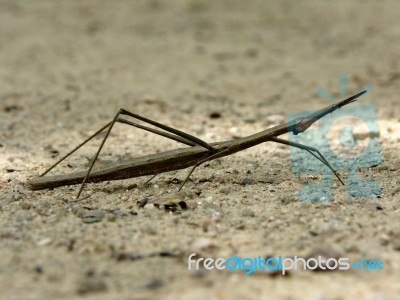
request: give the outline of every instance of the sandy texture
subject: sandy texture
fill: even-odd
[[[399,115],[400,3],[396,1],[302,1],[299,5],[293,1],[0,1],[0,296],[4,299],[208,299],[400,299],[400,229],[399,154],[400,136]],[[361,170],[360,176],[376,180],[382,187],[381,198],[353,198],[334,180],[332,202],[302,202],[296,197],[300,187],[319,180],[318,174],[300,175],[292,174],[289,147],[268,143],[205,165],[197,170],[179,195],[177,183],[186,176],[187,170],[162,174],[145,187],[145,178],[88,185],[83,193],[92,197],[78,203],[69,203],[78,190],[76,186],[33,192],[27,189],[25,182],[44,170],[70,149],[110,120],[121,107],[196,135],[209,142],[224,140],[253,133],[284,120],[285,113],[321,108],[331,103],[315,93],[316,86],[321,85],[337,99],[340,95],[339,73],[348,74],[347,95],[358,91],[368,83],[373,89],[359,100],[377,107],[383,164]],[[305,256],[320,246],[333,255],[341,254],[353,259],[379,259],[384,262],[384,271],[338,271],[328,272],[294,271],[288,276],[276,276],[260,271],[248,276],[242,271],[187,271],[187,255],[195,251],[205,257]],[[177,143],[118,124],[101,155],[100,164],[179,147]],[[99,142],[98,138],[56,169],[54,173],[66,173],[86,168]],[[190,208],[184,211],[165,212],[163,204],[183,200]],[[146,197],[150,203],[143,208],[138,208],[137,201]]]

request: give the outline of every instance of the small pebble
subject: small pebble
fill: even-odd
[[[143,208],[148,202],[149,198],[145,196],[146,197],[141,197],[137,202],[137,204],[139,208]]]
[[[383,164],[385,165],[383,165],[378,166],[378,169],[377,167],[378,171],[385,171],[389,169],[387,165]]]
[[[244,217],[255,217],[255,213],[252,210],[248,209],[243,209],[240,213],[241,216]]]
[[[385,246],[389,244],[390,242],[390,238],[387,234],[383,233],[379,236],[379,237],[381,245]]]
[[[205,213],[210,216],[223,215],[224,213],[223,209],[218,205],[217,205],[210,201],[210,202],[207,201],[206,203],[205,201],[202,207]]]
[[[178,204],[181,209],[183,210],[187,210],[188,208],[188,206],[186,202],[184,201],[180,201]]]
[[[282,181],[283,180],[276,175],[271,175],[267,174],[269,175],[263,175],[256,177],[256,181],[258,182],[272,184],[280,184]]]
[[[145,226],[147,227],[144,227],[142,231],[147,234],[151,235],[155,235],[157,234],[157,230],[153,227],[149,226]]]
[[[17,199],[15,195],[11,195],[8,199],[8,200],[7,204],[17,201]]]
[[[34,217],[32,213],[28,212],[25,212],[21,214],[16,217],[16,221],[21,224],[25,224],[29,221],[33,220]]]
[[[257,119],[253,117],[249,117],[247,118],[246,118],[243,120],[245,123],[252,124],[256,122],[257,120]]]
[[[237,169],[231,168],[227,168],[225,171],[226,173],[231,174],[239,174],[239,171]]]
[[[105,283],[101,278],[95,276],[93,277],[89,277],[79,281],[77,291],[78,294],[82,294],[95,293],[103,292],[107,290],[107,287]]]
[[[208,232],[216,234],[218,230],[216,229],[218,229],[216,220],[212,219],[207,219],[203,222],[202,226],[203,232]]]
[[[129,190],[131,190],[136,188],[139,186],[135,183],[128,185],[126,189]]]
[[[400,192],[400,186],[398,187],[397,187],[393,189],[391,195],[392,193],[392,197],[393,196]]]
[[[112,214],[108,216],[107,221],[111,222],[115,222],[117,219],[117,215],[116,214]]]
[[[181,180],[177,178],[173,178],[169,180],[169,183],[176,184],[180,184],[181,182]]]
[[[190,211],[183,211],[181,214],[181,218],[185,219],[189,219],[191,216],[191,215]]]
[[[35,209],[37,213],[43,216],[47,216],[51,215],[53,211],[50,203],[43,201],[35,205]]]
[[[245,163],[246,163],[246,167],[253,169],[255,169],[259,168],[259,163],[258,161],[246,160]]]
[[[240,183],[242,185],[250,185],[252,184],[252,180],[248,178],[245,178],[241,180]]]
[[[52,239],[48,237],[42,239],[36,242],[37,246],[44,246],[51,243],[52,241]]]
[[[390,163],[389,170],[392,171],[398,171],[396,170],[400,169],[400,159],[398,159]],[[399,137],[399,141],[400,143],[400,139]]]
[[[86,214],[87,210],[83,208],[80,204],[72,204],[69,209],[70,209],[72,213],[76,216],[81,218]]]
[[[156,278],[149,280],[145,285],[145,287],[148,289],[154,290],[152,289],[157,289],[163,286],[164,284],[162,280],[157,278]]]
[[[103,211],[99,210],[94,210],[86,212],[83,216],[82,219],[84,223],[90,223],[99,222],[104,218],[105,214]]]
[[[141,254],[137,253],[118,253],[116,256],[116,260],[118,261],[129,260],[133,260],[131,261],[137,260],[143,258],[143,256]]]
[[[20,203],[20,207],[25,210],[29,210],[32,206],[29,202],[24,201]]]
[[[288,195],[283,195],[280,197],[280,201],[283,205],[287,205],[291,203],[296,201],[297,200],[293,197]]]
[[[232,190],[231,187],[223,187],[219,189],[219,192],[225,194],[229,194],[231,191]]]
[[[362,205],[362,206],[370,210],[374,211],[378,211],[383,210],[383,208],[381,204],[376,202],[367,202]]]
[[[191,245],[191,249],[195,250],[193,251],[198,251],[200,252],[206,250],[211,250],[216,248],[217,246],[214,241],[208,238],[199,238],[195,240],[194,240]]]
[[[396,251],[400,251],[400,238],[398,239],[393,242],[393,249]]]

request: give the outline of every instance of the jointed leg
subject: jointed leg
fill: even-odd
[[[109,123],[108,123],[97,131],[92,135],[88,138],[83,141],[82,143],[77,146],[71,151],[69,152],[65,155],[59,160],[39,176],[41,177],[45,175],[60,163],[76,151],[84,145],[89,141],[106,129],[109,125],[110,127],[111,122]]]
[[[88,178],[96,160],[115,123],[117,122],[129,125],[163,136],[190,146],[202,146],[211,151],[217,151],[212,146],[204,141],[184,132],[151,120],[136,114],[130,112],[124,109],[120,109],[118,113],[114,117],[112,121],[108,123],[86,139],[71,151],[69,152],[39,176],[43,176],[49,172],[60,163],[96,136],[108,128],[107,132],[100,145],[93,159],[77,194],[77,199],[78,199]],[[121,114],[129,116],[143,121],[165,130],[165,132],[152,128],[129,121],[119,117]],[[154,175],[149,181],[153,179]]]
[[[344,183],[338,174],[320,152],[319,150],[313,147],[308,146],[294,142],[289,141],[275,137],[273,137],[269,140],[275,142],[287,145],[301,149],[305,150],[316,158],[329,168],[342,184],[342,185],[346,185]],[[312,152],[317,152],[318,156],[314,153]]]
[[[217,152],[197,162],[192,168],[180,187],[178,191],[180,191],[183,187],[195,169],[199,166],[205,162],[212,160],[224,155],[227,151],[228,153],[230,149],[226,149],[219,152]]]
[[[148,127],[135,123],[129,121],[121,118],[117,118],[116,122],[122,123],[142,129],[151,132],[185,144],[189,146],[197,146],[198,144],[179,136],[171,134],[161,131]],[[105,130],[106,128],[110,126],[111,122],[101,128],[92,135],[86,139],[72,150],[66,154],[44,172],[38,176],[42,177],[49,172],[60,163],[80,148],[96,136]]]
[[[94,157],[86,174],[78,192],[76,199],[79,199],[79,197],[87,180],[97,158],[105,143],[105,142],[109,135],[120,113],[120,110],[115,116],[109,126],[105,136],[102,141]]]
[[[165,137],[190,146],[198,146],[197,144],[182,137],[155,129],[148,127],[135,123],[129,121],[121,118],[118,118],[116,122],[122,123],[142,129],[151,132]],[[102,132],[109,126],[110,126],[111,122],[105,125],[77,146],[72,150],[66,154],[61,158],[54,164],[43,173],[39,175],[41,177],[47,174],[65,159],[76,151],[96,136]]]
[[[77,195],[77,199],[78,199],[88,178],[96,160],[102,149],[115,123],[118,122],[124,123],[133,126],[161,135],[186,144],[191,146],[195,145],[199,145],[204,147],[212,151],[217,151],[211,145],[202,140],[181,131],[173,128],[151,120],[136,114],[130,112],[124,109],[120,109],[113,119],[109,124],[107,132],[100,145],[97,152],[93,159],[89,168],[81,185]],[[149,128],[120,118],[119,117],[121,114],[129,116],[143,121],[165,130],[174,134],[174,135],[162,132],[158,130]],[[97,134],[107,128],[107,126],[97,133]]]
[[[180,142],[189,146],[196,146],[200,145],[196,143],[183,137],[179,136],[175,134],[171,134],[167,132],[165,132],[152,128],[135,123],[121,118],[117,118],[116,122],[122,123],[145,130],[170,139]]]
[[[120,114],[127,115],[145,122],[172,133],[185,139],[193,142],[197,145],[198,145],[202,146],[211,151],[215,153],[216,149],[206,142],[194,136],[174,128],[168,126],[149,119],[139,115],[135,114],[124,109],[120,109]]]
[[[212,151],[216,151],[211,145],[193,136],[168,126],[159,123],[133,113],[123,109],[121,109],[115,116],[112,121],[108,123],[101,128],[65,155],[39,176],[44,176],[60,163],[92,139],[108,128],[107,132],[94,158],[82,183],[78,193],[77,198],[78,199],[89,176],[95,162],[105,142],[109,135],[114,124],[117,122],[125,124],[139,128],[168,138],[187,145],[190,146],[202,146]],[[136,118],[160,128],[164,129],[168,132],[162,131],[132,122],[119,117],[122,114],[127,115]],[[153,179],[156,176],[152,176],[149,181]],[[171,132],[174,134],[168,133]]]
[[[151,176],[151,178],[146,181],[145,184],[146,185],[158,175],[159,174],[154,174],[156,175]]]

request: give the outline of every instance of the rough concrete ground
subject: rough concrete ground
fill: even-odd
[[[400,295],[399,145],[400,141],[399,110],[400,4],[396,1],[303,1],[299,3],[283,1],[43,1],[0,1],[0,188],[1,192],[0,243],[0,292],[3,299],[206,299],[398,299]],[[348,76],[347,95],[370,83],[373,89],[359,100],[376,106],[383,160],[380,165],[362,169],[358,175],[378,181],[382,188],[380,198],[354,198],[334,179],[332,202],[303,202],[298,199],[298,188],[321,179],[318,174],[292,174],[290,152],[287,146],[268,143],[206,165],[195,172],[181,194],[177,194],[178,182],[187,174],[187,170],[162,174],[145,187],[146,178],[87,185],[85,192],[92,197],[78,203],[68,203],[77,192],[76,186],[34,192],[27,190],[26,181],[43,171],[66,152],[110,120],[120,106],[213,142],[254,133],[283,120],[286,113],[315,109],[328,105],[329,101],[315,93],[316,86],[322,86],[336,98],[341,95],[338,75],[344,71]],[[276,276],[260,271],[248,276],[242,271],[187,271],[187,256],[194,251],[206,257],[306,256],[321,246],[332,255],[341,254],[353,259],[380,259],[384,264],[384,271],[338,271],[328,272],[294,271],[288,276]],[[179,147],[177,143],[118,124],[102,153],[101,164]],[[86,167],[98,144],[97,140],[80,151],[53,173],[72,172]],[[190,209],[171,213],[148,204],[141,210],[136,202],[145,197],[154,202],[185,200]],[[100,222],[84,223],[97,218]]]

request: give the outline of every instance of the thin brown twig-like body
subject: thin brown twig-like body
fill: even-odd
[[[78,198],[85,182],[96,182],[131,178],[148,175],[153,175],[194,166],[184,182],[184,184],[194,169],[199,165],[204,162],[236,153],[264,142],[270,141],[285,144],[306,150],[313,155],[329,168],[342,183],[341,179],[318,150],[314,148],[280,139],[278,136],[290,132],[297,134],[303,132],[319,119],[343,106],[355,101],[359,97],[367,91],[362,91],[354,96],[315,112],[305,117],[293,120],[248,136],[232,140],[208,144],[201,140],[188,134],[121,109],[112,122],[109,123],[86,140],[50,168],[51,169],[61,161],[99,133],[108,128],[107,134],[102,143],[88,171],[82,171],[63,175],[47,176],[39,176],[28,182],[29,189],[36,190],[76,184],[82,184],[77,197]],[[98,168],[92,168],[105,141],[115,122],[119,122],[138,127],[180,142],[191,146],[136,158]],[[159,130],[148,128],[117,117],[121,114],[131,116],[149,123],[170,132],[166,133]]]

